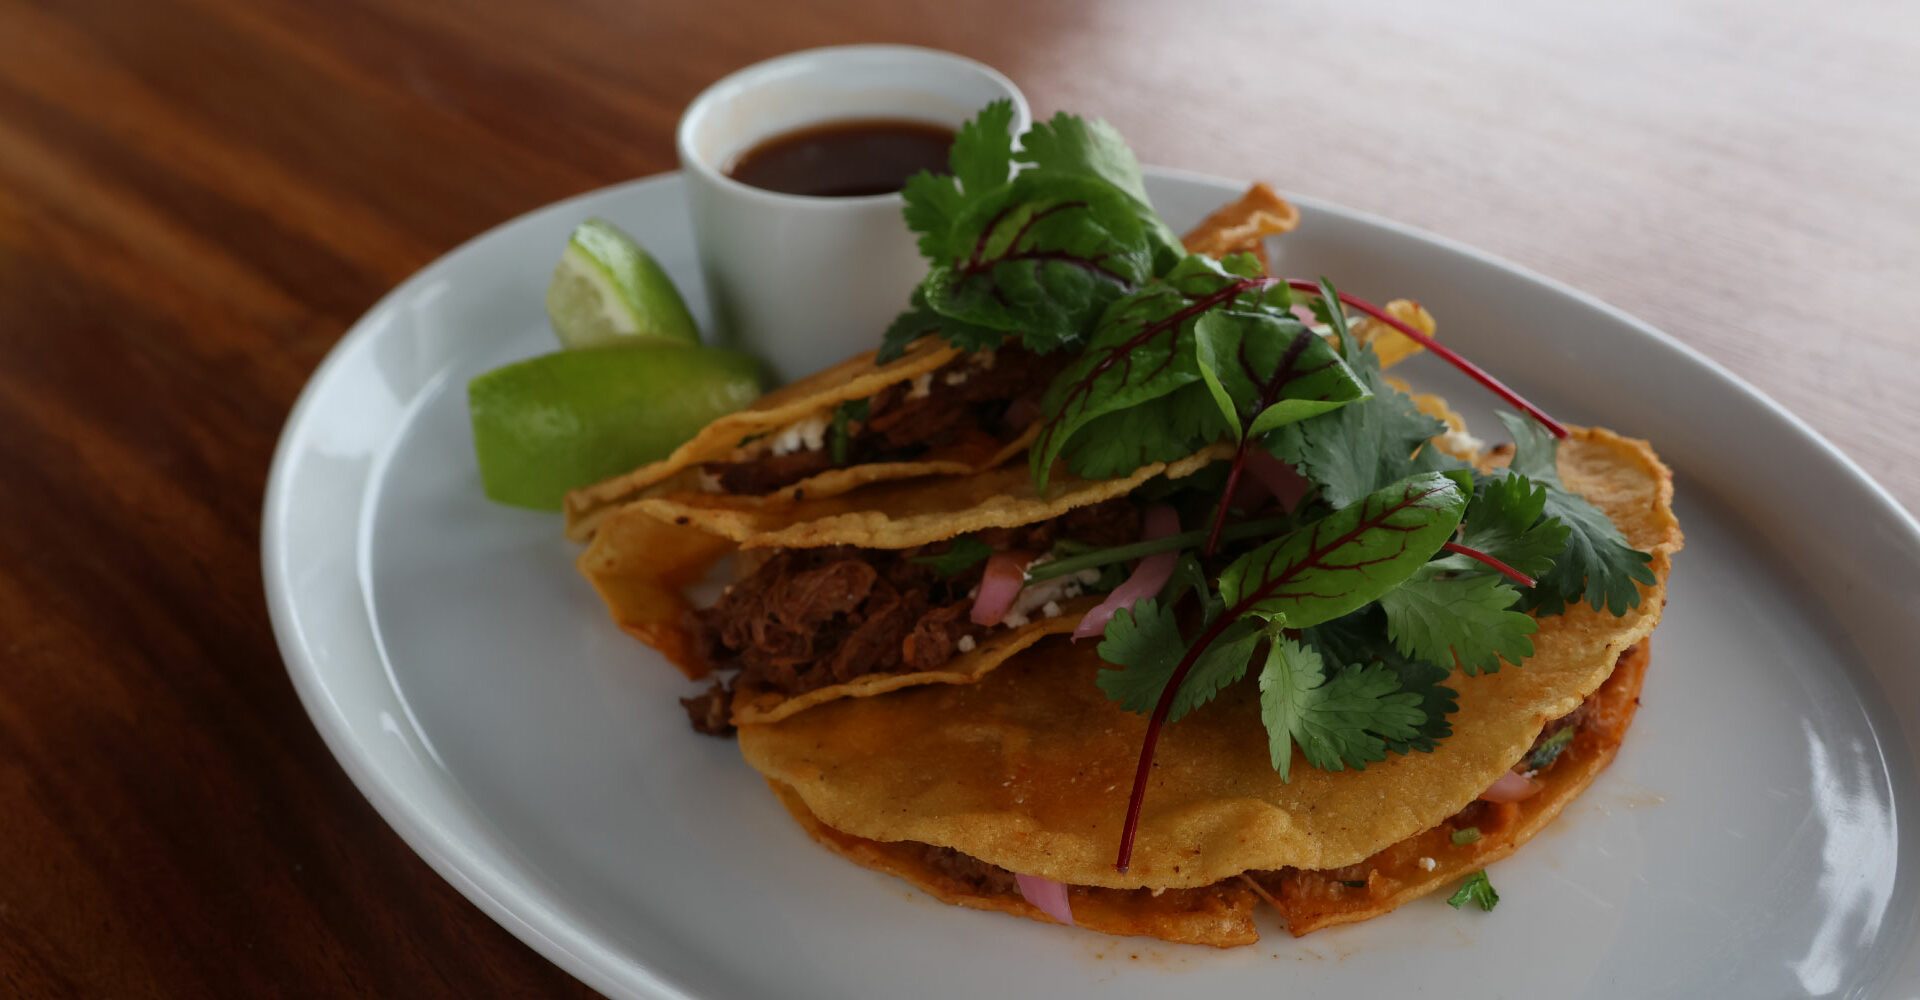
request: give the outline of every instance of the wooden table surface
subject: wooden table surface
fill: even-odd
[[[385,290],[467,237],[539,204],[674,166],[670,131],[684,102],[725,71],[789,49],[854,41],[904,41],[949,48],[996,64],[1024,87],[1039,112],[1065,107],[1109,117],[1148,161],[1273,182],[1448,234],[1595,293],[1699,348],[1807,418],[1911,507],[1920,507],[1915,300],[1920,238],[1920,7],[1910,3],[1683,2],[1182,4],[1101,2],[976,5],[845,0],[779,5],[742,0],[408,3],[401,0],[0,0],[0,867],[0,995],[574,995],[587,991],[494,925],[414,857],[351,787],[296,703],[267,624],[256,550],[264,481],[277,431],[303,381],[348,325]]]

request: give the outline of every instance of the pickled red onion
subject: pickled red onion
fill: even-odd
[[[1071,910],[1066,884],[1036,876],[1016,874],[1016,882],[1021,895],[1029,903],[1058,922],[1072,927],[1075,923]]]
[[[1025,568],[1030,559],[1024,552],[998,552],[989,557],[984,569],[982,578],[970,616],[975,625],[990,626],[999,624],[1006,616],[1025,584]]]
[[[1179,551],[1167,551],[1147,556],[1139,561],[1127,579],[1110,593],[1104,601],[1086,614],[1075,629],[1072,636],[1074,640],[1103,634],[1106,626],[1115,613],[1123,608],[1130,608],[1139,600],[1157,595],[1171,576],[1178,561]],[[1159,504],[1148,508],[1143,519],[1142,541],[1149,541],[1180,533],[1178,513],[1169,505]]]
[[[1509,771],[1478,797],[1483,800],[1496,803],[1515,802],[1523,800],[1539,792],[1544,787],[1541,783],[1516,771]]]

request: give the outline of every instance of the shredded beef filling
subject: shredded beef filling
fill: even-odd
[[[1588,716],[1590,699],[1584,701],[1570,713],[1546,724],[1539,736],[1522,759],[1523,762],[1531,760],[1540,750],[1543,745],[1567,729],[1573,729],[1576,734]]]
[[[922,853],[924,860],[939,873],[954,878],[977,895],[1018,895],[1019,891],[1014,873],[949,848],[910,842],[910,846]]]
[[[739,679],[789,694],[798,694],[867,674],[897,672],[909,664],[922,668],[950,659],[959,636],[985,632],[965,618],[969,605],[966,594],[977,579],[978,571],[944,579],[930,568],[911,561],[909,553],[844,547],[780,550],[748,576],[736,582],[714,606],[693,613],[693,626],[702,652],[713,666],[740,669]]]
[[[723,683],[716,681],[705,691],[695,697],[680,699],[680,703],[688,713],[691,725],[697,731],[708,735],[723,736],[733,735],[735,728],[730,721],[730,695]]]
[[[845,453],[847,465],[910,460],[930,450],[978,437],[993,447],[1018,437],[1036,412],[1035,405],[1047,385],[1068,360],[1065,352],[1039,356],[1015,346],[997,351],[991,368],[982,367],[975,356],[962,356],[933,372],[924,395],[914,397],[911,384],[892,385],[869,400],[866,419],[851,423]],[[703,467],[727,493],[768,494],[836,467],[832,451],[824,447],[782,455],[762,455],[746,461],[709,463]],[[1030,405],[1016,408],[1015,403],[1023,400]]]
[[[723,492],[740,495],[756,495],[770,493],[834,468],[831,452],[824,448],[779,455],[767,454],[749,461],[707,464],[704,469],[716,478]]]
[[[743,681],[762,689],[795,695],[869,674],[934,670],[958,654],[963,639],[979,640],[991,630],[971,622],[971,593],[981,579],[981,565],[947,578],[914,559],[946,552],[951,541],[908,550],[877,550],[848,547],[779,550],[729,588],[713,606],[690,613],[689,626],[703,659],[716,670],[738,672],[729,685],[684,701],[695,730],[721,735],[731,731],[726,722],[727,689]],[[1138,540],[1141,514],[1124,498],[1081,508],[1040,524],[980,533],[977,537],[998,549],[1045,552],[1062,538],[1105,547]]]

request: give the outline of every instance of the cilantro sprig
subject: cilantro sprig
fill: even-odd
[[[1396,483],[1347,508],[1281,536],[1235,560],[1219,577],[1217,594],[1206,601],[1200,633],[1189,643],[1181,633],[1178,617],[1149,602],[1113,616],[1098,652],[1118,668],[1120,676],[1101,677],[1102,688],[1125,705],[1142,706],[1138,692],[1158,690],[1123,831],[1119,868],[1126,869],[1159,730],[1177,706],[1189,711],[1246,673],[1253,651],[1264,641],[1271,651],[1262,675],[1262,717],[1274,746],[1275,767],[1287,767],[1279,748],[1299,746],[1316,767],[1359,767],[1383,757],[1389,741],[1404,743],[1416,737],[1427,718],[1419,694],[1401,690],[1400,678],[1382,665],[1354,665],[1328,677],[1321,659],[1288,642],[1286,631],[1330,622],[1373,602],[1419,570],[1453,534],[1467,507],[1467,476],[1427,473]],[[1192,693],[1184,688],[1191,675],[1201,678]]]
[[[1544,487],[1543,514],[1568,528],[1568,537],[1552,568],[1540,575],[1539,585],[1527,594],[1523,607],[1541,614],[1557,614],[1584,599],[1594,610],[1606,610],[1617,617],[1638,606],[1641,598],[1638,586],[1655,584],[1649,553],[1633,549],[1608,517],[1583,498],[1564,489],[1556,465],[1558,442],[1534,425],[1505,413],[1499,415],[1515,440],[1515,453],[1507,474],[1525,478]]]
[[[1063,114],[1026,132],[1022,150],[1014,150],[1011,103],[998,100],[961,128],[949,152],[949,174],[925,172],[910,178],[903,189],[905,219],[930,267],[907,310],[886,332],[880,359],[896,358],[915,338],[935,331],[963,350],[980,350],[1015,340],[1039,354],[1074,346],[1108,304],[1142,285],[1179,257],[1178,244],[1148,204],[1138,165],[1116,131],[1103,124]]]

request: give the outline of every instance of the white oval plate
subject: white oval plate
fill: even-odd
[[[792,823],[728,742],[694,735],[675,700],[691,687],[647,649],[616,630],[573,564],[557,518],[495,506],[481,496],[462,387],[484,369],[556,348],[542,311],[543,287],[572,225],[595,214],[640,235],[705,315],[679,178],[664,175],[545,207],[472,240],[398,287],[348,332],[307,386],[280,440],[264,514],[264,570],[274,626],[292,677],[316,725],[360,789],[421,856],[500,923],[586,982],[610,994],[653,997],[1288,996],[1742,997],[1911,995],[1920,988],[1914,733],[1920,733],[1920,527],[1862,472],[1795,418],[1699,355],[1610,307],[1478,252],[1310,199],[1276,266],[1288,274],[1327,275],[1361,296],[1415,296],[1440,316],[1444,337],[1563,418],[1651,438],[1678,473],[1678,509],[1686,534],[1637,723],[1615,765],[1546,833],[1491,873],[1503,901],[1493,914],[1452,910],[1433,897],[1378,920],[1294,940],[1269,919],[1261,944],[1228,952],[1113,938],[942,905],[819,849]],[[1176,230],[1241,191],[1240,184],[1156,170],[1148,186]],[[1496,427],[1486,395],[1429,357],[1409,374],[1461,404],[1482,433]]]

